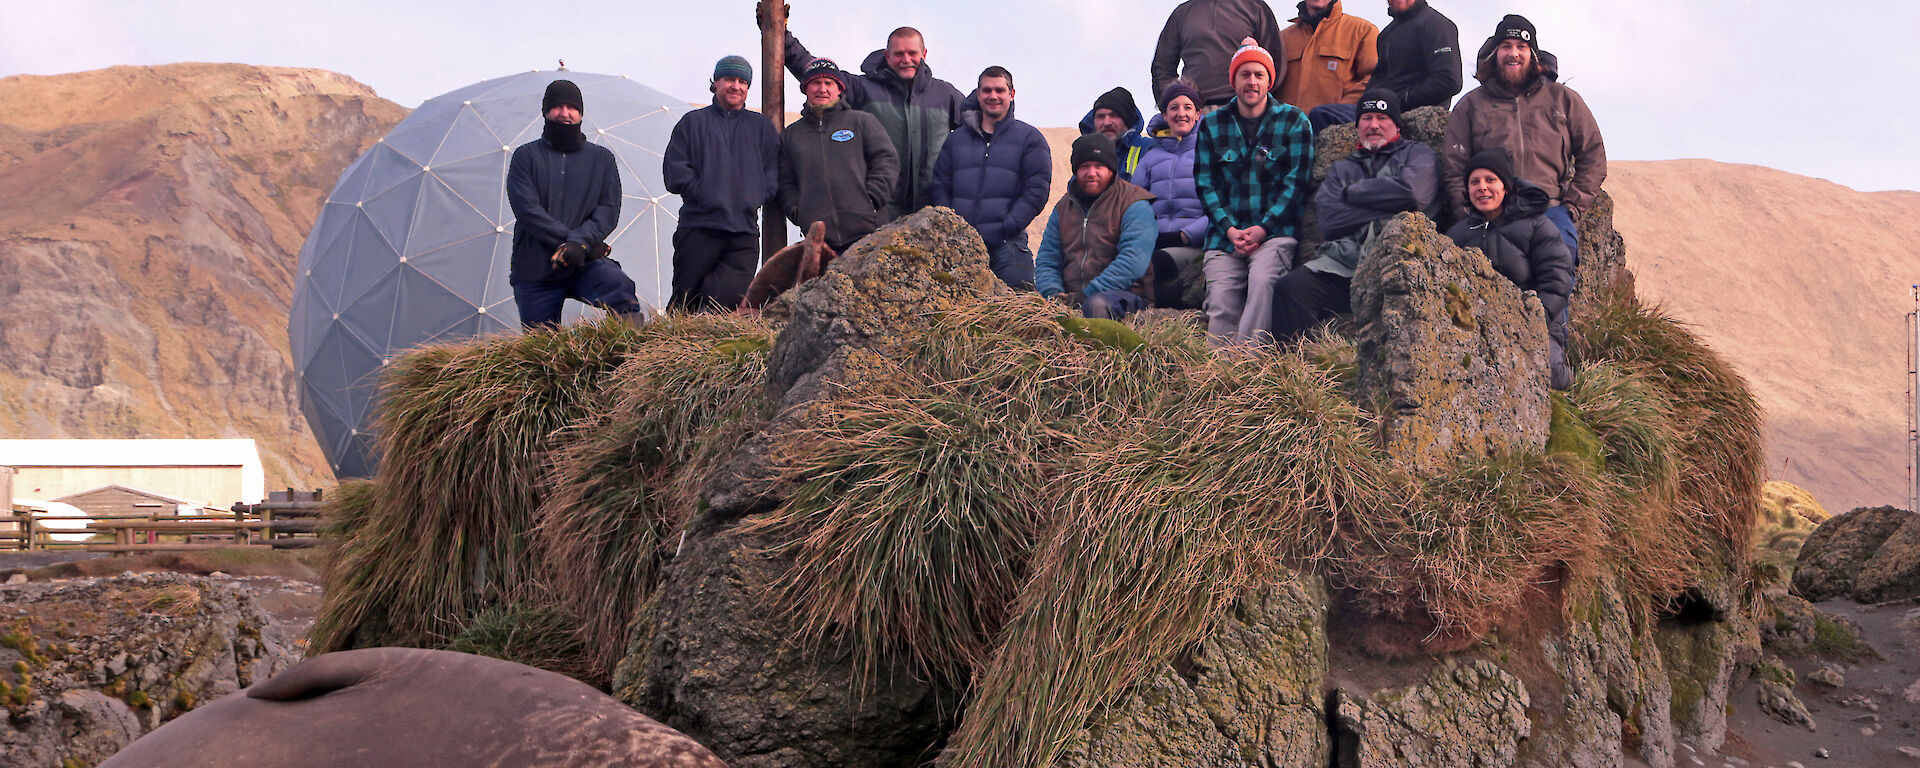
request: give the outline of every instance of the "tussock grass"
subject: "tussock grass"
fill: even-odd
[[[556,604],[552,595],[535,596],[480,609],[445,647],[446,650],[487,656],[543,669],[587,681],[605,680],[605,673],[592,665],[579,629],[579,621],[573,614]]]
[[[628,625],[659,583],[662,569],[699,505],[700,486],[765,420],[770,407],[763,387],[771,333],[760,320],[727,316],[675,314],[648,328],[648,337],[607,380],[608,405],[557,436],[536,532],[557,593],[574,614],[581,617],[585,645],[600,676],[608,675],[626,650]]]

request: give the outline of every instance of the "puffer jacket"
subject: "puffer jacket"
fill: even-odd
[[[1181,73],[1194,83],[1208,104],[1223,104],[1234,96],[1228,65],[1244,38],[1251,37],[1274,58],[1277,69],[1286,64],[1278,19],[1266,0],[1186,0],[1172,11],[1157,41],[1150,69],[1154,97],[1161,93]],[[1275,73],[1274,82],[1280,82],[1286,73]]]
[[[949,134],[959,126],[959,116],[963,109],[963,96],[953,85],[934,76],[931,68],[923,61],[912,81],[904,81],[886,65],[884,49],[871,52],[861,64],[860,73],[847,72],[849,86],[841,101],[878,119],[898,156],[900,168],[896,185],[886,201],[886,221],[927,206],[934,165]],[[814,57],[789,31],[786,39],[785,64],[797,79]]]
[[[1483,84],[1456,103],[1444,133],[1444,164],[1447,200],[1461,216],[1469,210],[1464,187],[1464,165],[1478,152],[1496,147],[1506,147],[1513,160],[1513,172],[1519,177],[1544,187],[1553,202],[1584,208],[1590,206],[1599,194],[1607,172],[1605,147],[1596,121],[1581,96],[1558,82],[1557,60],[1551,53],[1535,51],[1542,72],[1515,92],[1496,75],[1490,46],[1483,46],[1475,77]]]
[[[1209,223],[1195,180],[1194,165],[1198,128],[1180,140],[1173,137],[1162,117],[1157,114],[1147,126],[1152,146],[1147,150],[1131,182],[1154,194],[1153,209],[1160,234],[1185,233],[1189,246],[1198,248],[1204,245]]]
[[[1377,225],[1402,212],[1417,211],[1433,217],[1438,207],[1440,183],[1437,153],[1424,142],[1401,139],[1378,150],[1358,149],[1332,166],[1314,198],[1316,212],[1325,240],[1305,266],[1313,271],[1352,278],[1363,246],[1376,232]]]
[[[1310,26],[1302,20],[1305,16],[1304,2],[1300,4],[1299,15],[1281,33],[1286,59],[1285,76],[1276,93],[1281,100],[1305,111],[1324,104],[1355,104],[1365,90],[1376,65],[1376,41],[1379,31],[1370,21],[1344,13],[1341,2],[1336,0],[1318,24]]]
[[[1447,235],[1461,247],[1481,249],[1495,269],[1522,289],[1535,291],[1546,309],[1550,326],[1558,319],[1562,321],[1573,284],[1573,259],[1556,226],[1543,215],[1550,203],[1546,190],[1522,178],[1509,190],[1498,218],[1490,221],[1476,210],[1449,230]]]
[[[853,109],[842,99],[818,114],[803,108],[802,117],[788,126],[780,138],[779,201],[785,216],[804,232],[814,221],[826,221],[826,240],[838,249],[868,234],[888,220],[881,217],[885,201],[894,188],[899,168],[897,155],[874,116]]]
[[[977,109],[962,112],[962,126],[946,141],[936,162],[930,188],[930,204],[951,207],[976,228],[989,251],[998,247],[1010,238],[1023,233],[1046,205],[1052,178],[1051,150],[1039,130],[1014,118],[1011,108],[1007,118],[999,122],[991,135],[981,131],[982,115]]]

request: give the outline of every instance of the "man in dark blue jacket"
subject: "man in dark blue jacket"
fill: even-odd
[[[737,308],[757,268],[759,251],[759,209],[778,193],[778,137],[767,117],[744,109],[752,78],[752,66],[741,56],[728,56],[717,62],[710,88],[714,94],[713,105],[687,113],[675,126],[664,154],[664,179],[667,191],[682,196],[678,225],[673,236],[673,273],[670,306],[693,310],[729,312]]]
[[[620,221],[621,186],[614,154],[609,149],[586,141],[581,125],[584,108],[581,90],[569,80],[555,80],[547,86],[542,105],[544,124],[542,137],[516,148],[509,163],[506,193],[515,218],[509,280],[524,327],[558,324],[565,299],[574,298],[638,322],[644,318],[633,281],[607,256],[610,250],[605,242]]]
[[[1130,91],[1123,87],[1115,87],[1098,97],[1090,110],[1077,125],[1081,135],[1099,133],[1106,136],[1114,143],[1120,164],[1118,174],[1122,180],[1130,181],[1146,151],[1155,143],[1143,135],[1143,117]]]
[[[1387,0],[1389,14],[1393,19],[1376,37],[1377,62],[1368,85],[1368,89],[1385,89],[1394,92],[1403,111],[1426,106],[1447,106],[1462,89],[1464,78],[1457,26],[1447,17],[1429,6],[1427,0]],[[1309,114],[1315,126],[1322,126],[1355,121],[1357,114],[1354,104],[1330,104],[1317,107]]]
[[[1025,291],[1033,288],[1034,263],[1025,230],[1046,204],[1050,188],[1052,167],[1050,150],[1041,132],[1013,116],[1015,92],[1010,71],[993,65],[979,75],[975,97],[980,108],[962,111],[962,126],[946,141],[936,162],[930,189],[931,204],[951,207],[977,229],[990,254],[990,267],[1008,286]]]

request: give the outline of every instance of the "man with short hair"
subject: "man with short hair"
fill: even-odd
[[[802,71],[801,86],[806,98],[800,117],[780,135],[779,200],[786,217],[804,232],[815,222],[825,222],[825,242],[835,253],[845,253],[850,246],[885,223],[882,212],[888,196],[894,189],[899,166],[895,151],[876,117],[851,108],[843,97],[849,78],[831,60],[817,59]]]
[[[1139,160],[1153,142],[1142,135],[1142,115],[1129,90],[1123,87],[1114,87],[1096,99],[1092,108],[1081,120],[1078,125],[1081,134],[1099,133],[1106,136],[1113,142],[1120,161],[1119,173],[1122,180],[1130,180],[1138,167]]]
[[[1476,56],[1476,77],[1482,85],[1464,96],[1455,107],[1444,134],[1443,159],[1446,199],[1458,218],[1469,213],[1464,181],[1467,161],[1487,148],[1504,147],[1512,160],[1514,174],[1545,189],[1552,203],[1544,215],[1557,226],[1577,262],[1579,256],[1576,223],[1579,212],[1597,199],[1607,172],[1605,148],[1598,125],[1583,99],[1574,91],[1558,82],[1557,58],[1540,48],[1534,26],[1522,16],[1507,15]]]
[[[518,147],[511,156],[505,190],[515,218],[509,280],[523,327],[552,326],[559,324],[565,299],[572,298],[606,310],[636,323],[645,320],[634,283],[608,255],[610,251],[605,242],[619,224],[622,188],[613,151],[587,141],[581,126],[584,113],[584,98],[578,86],[566,79],[550,82],[542,99],[543,136]]]
[[[1412,211],[1433,215],[1439,206],[1440,183],[1437,153],[1425,143],[1403,137],[1397,94],[1389,89],[1373,89],[1364,94],[1357,104],[1358,147],[1350,154],[1332,165],[1314,198],[1318,222],[1326,239],[1314,252],[1314,258],[1281,278],[1277,287],[1272,328],[1276,339],[1293,339],[1328,317],[1350,312],[1350,283],[1367,243],[1398,213]]]
[[[1432,105],[1445,107],[1462,88],[1463,76],[1457,27],[1450,19],[1428,5],[1427,0],[1386,0],[1392,20],[1376,37],[1376,63],[1368,87],[1394,90],[1404,111]],[[1321,114],[1310,116],[1316,126],[1354,122],[1357,113],[1349,103],[1314,108]]]
[[[1242,39],[1250,37],[1266,51],[1283,51],[1280,28],[1276,15],[1265,0],[1186,0],[1172,11],[1158,39],[1150,68],[1153,94],[1162,93],[1171,82],[1184,74],[1200,91],[1204,100],[1203,109],[1220,106],[1235,98],[1235,92],[1227,67]]]
[[[1207,281],[1206,311],[1210,344],[1217,346],[1253,345],[1269,341],[1274,283],[1289,269],[1312,164],[1314,139],[1305,115],[1269,94],[1277,68],[1271,55],[1248,37],[1229,63],[1236,95],[1228,105],[1202,119],[1196,144],[1195,181],[1211,222],[1202,264]]]
[[[1050,150],[1040,131],[1014,117],[1015,91],[1010,71],[993,65],[979,75],[974,98],[980,108],[961,112],[961,127],[946,141],[936,162],[930,189],[931,204],[951,207],[976,228],[989,252],[991,269],[1008,285],[1022,291],[1033,288],[1034,262],[1025,230],[1046,204],[1051,182],[1052,166]]]
[[[845,73],[847,88],[842,97],[853,109],[864,111],[878,119],[897,154],[900,167],[895,190],[888,197],[884,212],[887,221],[927,206],[934,164],[948,135],[957,128],[965,99],[953,85],[935,77],[926,61],[928,50],[921,32],[911,27],[898,27],[888,35],[886,48],[869,54],[861,66],[861,74]],[[815,58],[790,31],[785,39],[785,63],[797,78]]]
[[[1287,61],[1278,94],[1281,100],[1309,114],[1311,124],[1314,108],[1327,104],[1354,104],[1366,89],[1376,64],[1376,39],[1379,31],[1370,21],[1344,13],[1340,0],[1300,0],[1298,14],[1281,34]],[[1325,126],[1314,122],[1316,132]]]
[[[738,306],[756,270],[760,248],[758,211],[778,194],[778,137],[768,119],[744,108],[753,75],[751,64],[742,56],[730,55],[717,62],[709,88],[715,96],[711,105],[688,113],[673,128],[662,162],[666,190],[681,197],[677,226],[673,235],[672,278],[669,306],[699,312],[731,312]]]
[[[1157,234],[1150,193],[1117,177],[1118,158],[1109,139],[1101,133],[1090,133],[1074,140],[1071,157],[1074,174],[1066,194],[1055,204],[1044,231],[1036,268],[1037,290],[1044,296],[1077,308],[1088,318],[1117,320],[1152,304],[1151,254]]]

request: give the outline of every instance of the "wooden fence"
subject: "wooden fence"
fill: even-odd
[[[237,503],[225,513],[207,508],[203,514],[182,514],[172,511],[52,516],[35,507],[13,505],[10,516],[0,517],[0,522],[11,522],[11,530],[0,531],[0,549],[29,550],[76,549],[117,555],[241,547],[287,549],[311,547],[317,543],[317,530],[321,524],[322,506],[315,491],[309,500],[273,501],[256,504]],[[47,528],[48,520],[85,521],[83,528]],[[87,533],[87,541],[65,541],[54,536]]]

